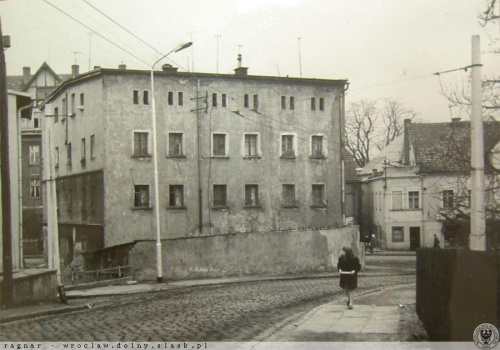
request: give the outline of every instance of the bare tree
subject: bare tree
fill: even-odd
[[[482,26],[486,26],[488,24],[492,22],[494,22],[500,19],[500,0],[486,0],[486,6],[485,10],[481,12],[478,16],[479,19]]]
[[[378,111],[376,107],[377,101],[361,100],[363,101],[351,103],[347,112],[346,125],[346,147],[353,156],[358,166],[362,167],[370,161],[370,154],[374,145],[376,145],[376,135],[377,137],[376,123],[379,117]]]
[[[391,142],[397,137],[403,133],[404,125],[404,120],[409,119],[414,120],[417,114],[413,110],[405,108],[401,102],[396,99],[388,98],[383,101],[383,105],[381,111],[381,115],[384,126],[383,131],[383,138],[379,144],[377,148],[381,149],[386,146]]]

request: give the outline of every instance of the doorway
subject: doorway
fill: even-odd
[[[410,227],[410,250],[414,251],[415,250],[419,248],[420,248],[420,227]]]

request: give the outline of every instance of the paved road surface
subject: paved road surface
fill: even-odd
[[[0,325],[0,340],[5,341],[173,341],[250,341],[266,330],[294,315],[308,311],[317,306],[339,298],[343,294],[339,287],[337,278],[313,278],[293,280],[252,282],[235,284],[194,287],[153,293],[89,300],[89,303],[95,303],[96,307],[89,310],[67,314],[50,316]],[[358,292],[384,286],[415,283],[415,276],[367,276],[360,279]]]

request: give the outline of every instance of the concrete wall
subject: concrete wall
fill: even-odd
[[[57,283],[56,270],[24,270],[21,272],[14,273],[13,279],[14,297],[14,304],[18,305],[35,302],[44,301],[55,301],[57,298]]]
[[[338,258],[342,252],[342,247],[347,246],[352,247],[364,266],[364,252],[359,243],[359,233],[357,225],[336,229],[273,232],[261,233],[243,233],[217,236],[167,240],[162,241],[163,255],[163,274],[165,279],[209,278],[231,276],[293,274],[336,271]],[[129,252],[129,261],[132,268],[132,273],[137,280],[154,280],[156,276],[155,241],[142,241],[135,244]]]

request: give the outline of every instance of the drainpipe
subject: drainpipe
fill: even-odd
[[[346,212],[345,189],[345,152],[344,150],[345,146],[344,133],[343,133],[345,122],[345,93],[349,87],[349,82],[345,82],[345,86],[342,90],[339,95],[339,113],[340,117],[339,128],[340,141],[341,169],[341,197],[342,203],[341,207],[342,219],[342,226],[346,226]]]
[[[202,195],[202,173],[201,175],[202,167],[202,161],[200,141],[201,134],[200,131],[201,127],[200,122],[200,99],[199,97],[200,81],[201,80],[197,79],[196,98],[196,106],[197,128],[197,140],[198,172],[198,188],[199,210],[199,229],[200,235],[202,235],[203,225],[203,211],[202,202],[203,204]]]

